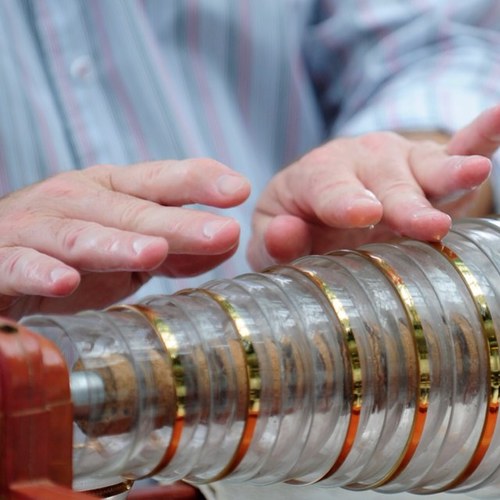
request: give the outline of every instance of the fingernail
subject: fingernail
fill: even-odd
[[[203,234],[207,240],[213,239],[215,235],[221,231],[225,227],[233,222],[232,220],[213,220],[206,223],[203,227]]]
[[[414,212],[411,216],[413,220],[419,220],[425,218],[441,219],[444,214],[435,209],[431,208],[424,208]]]
[[[221,194],[225,196],[235,194],[248,184],[248,181],[244,177],[237,175],[231,175],[225,174],[220,176],[216,182],[217,188]]]
[[[138,238],[133,241],[132,246],[133,249],[135,254],[138,255],[143,252],[144,249],[149,246],[154,242],[155,242],[156,238],[146,237],[141,237],[143,238]]]
[[[371,191],[365,188],[364,193],[368,199],[369,198],[373,200],[375,200],[380,203],[378,199],[375,194]]]
[[[65,268],[54,268],[50,273],[50,279],[52,283],[59,281],[64,280],[64,278],[68,277],[74,273],[69,269]]]
[[[381,204],[380,200],[369,190],[365,190],[365,191],[358,194],[351,200],[351,205],[355,207],[364,206],[362,207],[371,206],[380,206]]]

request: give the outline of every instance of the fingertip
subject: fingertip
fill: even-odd
[[[238,245],[241,231],[238,221],[232,218],[225,217],[208,220],[203,226],[202,233],[204,239],[203,243],[204,251],[213,254],[219,254],[230,250]]]
[[[153,269],[159,265],[164,261],[168,254],[169,247],[168,243],[164,238],[144,236],[134,239],[132,242],[132,248],[135,258],[135,267],[142,270],[148,270]]]
[[[345,222],[349,228],[365,228],[379,223],[383,215],[383,206],[381,202],[375,198],[373,199],[366,197],[361,197],[354,200],[351,204],[346,207]]]
[[[328,204],[324,206],[321,214],[319,214],[322,222],[329,226],[346,229],[355,228],[363,228],[379,223],[383,215],[383,205],[371,191],[365,190],[363,192],[344,196],[339,196],[334,199]]]
[[[236,220],[231,218],[215,218],[207,221],[204,225],[202,231],[203,237],[207,240],[212,240],[219,237],[232,237],[235,233],[239,234],[240,230],[240,226]]]
[[[489,140],[497,142],[500,141],[500,132],[499,128],[500,122],[500,104],[496,104],[490,108],[485,111],[484,114],[479,116],[480,118],[484,115],[489,122],[491,122],[491,130],[492,132],[489,138]]]
[[[301,256],[310,253],[312,246],[312,242],[308,224],[300,218],[289,215],[281,215],[272,219],[267,228],[264,235],[264,241],[267,252],[273,260],[280,263],[289,262]]]
[[[497,104],[483,112],[465,127],[457,131],[452,137],[448,143],[446,150],[452,154],[480,154],[489,157],[497,150],[500,144],[500,105]]]
[[[426,190],[428,197],[432,200],[441,204],[455,201],[477,188],[487,181],[492,169],[492,163],[487,157],[476,155],[471,156],[456,156],[448,158],[450,168],[446,169],[446,174],[432,184],[432,187]]]
[[[49,272],[49,280],[48,287],[49,285],[48,295],[56,297],[61,297],[69,295],[75,291],[79,284],[81,278],[79,273],[75,269],[67,267],[56,267]]]
[[[426,241],[440,241],[445,237],[451,228],[452,224],[452,218],[447,214],[435,209],[429,208],[413,213],[408,223],[407,227],[400,231],[402,235],[413,238]]]
[[[484,156],[474,155],[473,156],[467,157],[461,162],[458,168],[459,181],[462,188],[467,188],[471,189],[478,186],[488,179],[492,169],[492,161]]]
[[[250,183],[248,179],[238,174],[223,174],[216,180],[215,184],[219,194],[225,198],[229,198],[228,202],[235,199],[239,201],[247,199],[250,194]]]

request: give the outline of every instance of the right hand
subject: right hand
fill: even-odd
[[[192,276],[213,268],[233,254],[238,246],[240,228],[234,219],[182,206],[195,203],[224,208],[242,203],[249,196],[250,186],[246,179],[218,162],[208,159],[193,159],[181,161],[159,161],[123,167],[104,165],[60,174],[0,198],[0,315],[17,318],[36,312],[72,312],[83,309],[104,307],[133,293],[154,274],[169,276]]]
[[[248,249],[248,258],[254,269],[259,270],[273,264],[288,262],[310,253],[321,254],[341,248],[354,248],[369,242],[386,241],[401,236],[428,241],[440,241],[451,228],[452,220],[467,216],[487,215],[492,208],[488,179],[492,166],[491,158],[500,145],[500,104],[480,114],[469,124],[450,137],[431,131],[427,133],[406,135],[385,131],[373,132],[354,137],[337,137],[314,149],[275,175],[258,200],[252,223],[253,232]]]

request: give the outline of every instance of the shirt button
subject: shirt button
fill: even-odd
[[[94,74],[94,66],[91,58],[87,55],[81,55],[73,60],[70,66],[70,73],[73,78],[77,80],[83,81],[87,81],[91,80]]]

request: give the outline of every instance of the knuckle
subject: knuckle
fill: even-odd
[[[331,144],[314,148],[299,159],[298,162],[300,168],[310,168],[316,166],[323,165],[327,165],[332,162],[332,149],[336,147],[332,142]]]
[[[115,165],[107,163],[99,163],[85,168],[80,172],[84,174],[95,175],[100,175],[102,172],[116,170],[122,167],[118,167]]]
[[[214,172],[220,172],[220,165],[215,160],[203,158],[199,160],[190,160],[179,162],[176,174],[176,184],[184,186],[186,191],[196,189],[196,187],[202,185],[214,175]],[[218,167],[214,167],[214,165],[219,165]]]
[[[21,248],[4,248],[1,253],[0,260],[1,264],[0,264],[3,271],[2,274],[3,275],[11,276],[17,274],[23,269],[24,265],[23,259],[24,253]]]
[[[176,174],[176,184],[185,186],[188,189],[193,190],[197,190],[206,186],[217,177],[225,173],[229,173],[233,172],[232,170],[223,164],[211,158],[197,158],[195,159],[190,159],[179,162]]]
[[[96,181],[100,181],[100,184],[112,185],[112,179],[113,175],[117,170],[121,168],[115,165],[102,163],[103,164],[97,164],[87,167],[77,173],[81,174],[80,175],[92,180]]]
[[[358,137],[359,144],[370,154],[380,154],[385,152],[389,147],[394,146],[400,147],[407,143],[408,141],[400,135],[391,131],[382,131],[378,132],[369,132]]]
[[[152,185],[152,186],[156,185],[160,182],[165,166],[165,162],[150,162],[139,169],[140,175],[140,181],[143,185],[148,186]]]
[[[218,173],[222,171],[227,171],[232,170],[220,162],[214,159],[210,158],[204,158],[203,160],[205,169],[209,169],[217,173]]]
[[[168,228],[168,233],[170,237],[171,238],[176,236],[177,235],[182,235],[186,233],[189,229],[190,224],[186,224],[186,221],[182,219],[173,219],[169,221]]]
[[[347,193],[352,190],[353,186],[353,182],[351,180],[343,178],[338,178],[332,175],[327,177],[326,179],[321,179],[321,183],[318,182],[319,188],[316,190],[318,195],[322,196],[326,196],[327,198],[331,198],[331,194],[334,192],[340,196],[345,193]]]
[[[147,226],[148,222],[149,206],[137,200],[135,200],[125,205],[119,214],[118,219],[116,226],[121,228],[136,227],[143,227],[143,224]]]
[[[143,186],[156,188],[163,186],[167,187],[170,180],[174,181],[175,185],[182,186],[185,191],[189,190],[191,186],[199,182],[202,177],[206,178],[206,171],[194,160],[184,160],[182,161],[173,161],[167,162],[163,161],[153,162],[144,165],[139,169],[138,176],[139,183]]]
[[[216,171],[228,169],[223,164],[216,160],[212,158],[206,157],[201,157],[194,159],[190,159],[180,162],[180,163],[188,166],[190,170],[204,170],[208,169]]]
[[[79,186],[78,180],[81,176],[81,172],[65,172],[50,178],[34,186],[33,191],[35,195],[47,200],[72,198],[78,195],[81,190]]]
[[[345,164],[345,158],[349,151],[352,149],[354,140],[349,138],[337,138],[326,143],[311,150],[302,156],[297,162],[298,168],[304,168],[313,169],[317,167],[326,167],[329,169],[336,169]]]
[[[446,144],[440,144],[431,140],[425,139],[423,140],[411,141],[411,145],[409,150],[408,159],[410,165],[414,166],[423,161],[429,161],[437,157],[443,157],[446,153]]]
[[[75,252],[76,247],[78,246],[81,241],[87,242],[87,229],[82,226],[70,225],[62,230],[56,230],[56,232],[59,236],[60,242],[60,246],[63,252],[70,255]],[[91,239],[88,241],[92,241]]]
[[[300,168],[313,168],[317,166],[322,166],[335,167],[335,158],[338,158],[338,154],[342,149],[341,143],[345,141],[340,139],[336,139],[313,149],[300,158],[298,162]]]
[[[33,206],[29,205],[20,207],[16,206],[2,207],[2,215],[0,218],[0,244],[5,245],[21,245],[26,235],[30,236],[35,231],[39,228],[43,217],[37,204],[33,204]]]
[[[384,192],[381,198],[383,202],[388,199],[395,198],[408,199],[412,198],[416,196],[415,190],[416,186],[410,182],[405,180],[400,180],[391,182],[391,184],[385,188]]]
[[[25,207],[25,208],[14,210],[4,214],[0,221],[1,232],[2,234],[0,238],[2,242],[8,241],[12,243],[18,242],[25,231],[29,231],[36,227],[40,224],[38,210],[34,207]]]

